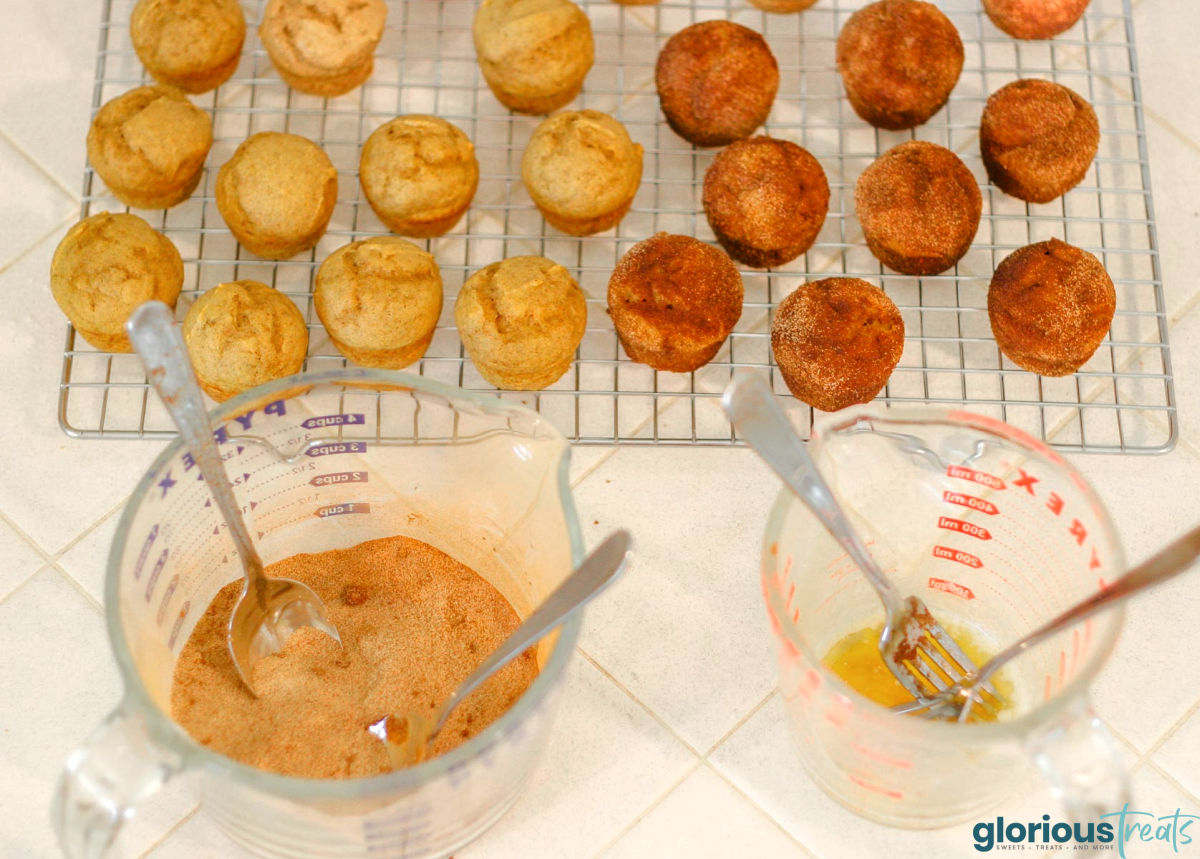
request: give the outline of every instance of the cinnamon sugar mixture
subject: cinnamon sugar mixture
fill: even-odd
[[[208,607],[185,646],[176,667],[171,694],[172,717],[200,743],[239,762],[281,774],[310,778],[345,778],[378,775],[391,769],[384,744],[366,729],[384,716],[417,710],[431,716],[437,705],[516,628],[520,620],[506,599],[478,574],[431,546],[409,538],[393,537],[363,543],[348,549],[294,556],[267,567],[268,575],[295,579],[308,585],[322,598],[343,642],[342,647],[322,633],[306,628],[294,633],[281,653],[261,660],[254,669],[255,698],[239,680],[227,648],[226,627],[242,581],[227,584]],[[454,710],[434,744],[431,755],[447,752],[492,723],[525,692],[538,672],[532,647],[486,682]]]

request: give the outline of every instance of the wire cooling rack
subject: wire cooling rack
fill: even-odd
[[[597,58],[580,97],[570,106],[612,112],[646,150],[643,182],[630,212],[616,229],[586,238],[567,237],[545,224],[519,180],[522,149],[541,118],[512,115],[491,96],[477,69],[470,31],[474,0],[393,0],[371,80],[346,96],[328,100],[293,92],[277,77],[254,32],[262,4],[248,3],[246,48],[235,76],[217,90],[194,99],[213,119],[215,140],[201,184],[191,199],[169,210],[137,212],[175,241],[185,261],[185,281],[178,319],[198,295],[221,281],[249,278],[270,283],[297,302],[310,326],[309,371],[344,365],[312,310],[311,287],[320,260],[349,240],[387,232],[366,203],[357,180],[358,151],[371,131],[399,113],[434,113],[458,125],[474,140],[481,166],[480,185],[468,214],[451,233],[425,242],[443,270],[446,304],[429,351],[410,371],[474,390],[493,391],[465,357],[453,323],[453,301],[464,278],[486,264],[518,254],[542,254],[572,269],[588,298],[589,323],[571,371],[544,392],[501,395],[534,406],[576,443],[737,443],[718,398],[734,369],[764,367],[799,430],[808,431],[810,409],[790,397],[772,361],[768,332],[774,306],[801,282],[834,275],[858,275],[882,286],[901,309],[907,333],[903,357],[879,399],[888,404],[928,402],[959,406],[1009,422],[1065,451],[1159,453],[1174,445],[1177,427],[1130,0],[1092,0],[1084,20],[1052,42],[1017,42],[997,30],[981,12],[979,0],[938,0],[962,36],[967,60],[948,106],[915,132],[881,132],[857,118],[843,96],[834,61],[836,36],[847,17],[867,0],[821,0],[801,14],[769,15],[739,0],[702,0],[627,7],[605,0],[581,0],[593,26]],[[763,33],[779,62],[781,84],[764,132],[797,142],[818,157],[830,181],[830,210],[817,242],[804,256],[774,271],[743,270],[745,302],[742,318],[714,361],[692,374],[658,372],[625,358],[606,312],[606,285],[615,262],[632,245],[660,230],[714,240],[700,206],[700,184],[715,151],[693,148],[662,121],[654,86],[654,63],[664,40],[687,24],[727,18]],[[1000,356],[985,313],[987,288],[994,267],[1015,248],[1054,236],[1098,254],[1117,286],[1118,304],[1110,335],[1080,372],[1057,380],[1027,373]],[[950,147],[961,156],[983,188],[983,217],[974,245],[953,271],[916,279],[886,270],[868,252],[852,207],[855,179],[878,154],[914,136]],[[338,169],[339,197],[327,234],[312,252],[284,262],[263,262],[239,247],[226,229],[213,200],[216,172],[244,138],[262,130],[290,131],[319,142]],[[1024,204],[989,186],[978,153],[978,119],[989,94],[1018,76],[1053,79],[1084,95],[1096,108],[1102,131],[1099,154],[1081,185],[1049,205]],[[110,438],[171,436],[173,428],[134,356],[95,352],[68,325],[60,398],[60,424],[69,435]],[[93,107],[149,80],[131,47],[128,25],[133,0],[106,0],[101,23]],[[84,214],[125,209],[88,167],[82,184]]]

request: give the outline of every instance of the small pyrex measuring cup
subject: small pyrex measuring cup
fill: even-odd
[[[975,818],[1027,783],[1034,762],[1075,819],[1086,820],[1122,805],[1128,784],[1113,740],[1091,711],[1086,690],[1113,648],[1124,613],[1119,607],[1038,644],[1004,669],[1012,690],[1012,707],[1001,722],[961,725],[896,714],[858,694],[820,662],[840,638],[883,620],[878,597],[850,559],[800,501],[784,489],[771,511],[764,542],[763,586],[770,619],[780,641],[781,692],[804,767],[827,793],[856,813],[887,825],[927,829]],[[969,413],[932,409],[851,410],[814,429],[810,452],[881,566],[902,593],[917,593],[954,636],[964,631],[992,654],[1124,571],[1123,553],[1106,510],[1084,479],[1048,446],[999,421]]]
[[[237,763],[196,744],[169,716],[170,685],[180,650],[217,590],[242,574],[226,527],[188,453],[174,441],[140,481],[120,521],[108,561],[106,611],[109,636],[125,685],[123,700],[68,762],[55,800],[55,827],[69,856],[101,856],[133,809],[167,780],[190,770],[200,776],[206,812],[244,847],[261,856],[424,856],[444,856],[481,833],[511,805],[545,741],[555,693],[580,627],[576,616],[538,645],[539,677],[511,709],[486,729],[451,752],[408,769],[361,780],[309,780],[276,775]],[[348,547],[370,539],[402,534],[433,545],[475,570],[495,586],[524,618],[583,558],[582,540],[568,485],[568,446],[564,438],[533,410],[402,373],[350,369],[284,378],[227,401],[212,414],[214,434],[265,564],[296,554]]]

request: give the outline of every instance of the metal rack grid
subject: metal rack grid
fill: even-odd
[[[493,391],[465,357],[453,324],[453,299],[468,273],[506,256],[535,252],[572,269],[588,297],[589,323],[575,362],[564,378],[540,393],[500,393],[536,408],[577,443],[737,443],[718,401],[731,372],[740,367],[764,367],[799,430],[808,430],[812,412],[788,394],[771,358],[768,330],[773,309],[799,282],[834,275],[858,275],[881,285],[901,309],[907,332],[903,356],[879,400],[889,404],[928,402],[958,406],[1007,421],[1065,451],[1159,453],[1174,445],[1177,427],[1130,0],[1093,0],[1082,22],[1050,42],[1018,42],[997,31],[974,0],[939,0],[963,38],[967,61],[949,104],[923,127],[899,133],[873,129],[855,115],[843,96],[833,57],[837,34],[848,15],[868,0],[822,0],[801,14],[771,15],[737,0],[622,6],[607,0],[581,0],[594,28],[597,60],[574,107],[613,113],[645,149],[644,178],[630,213],[615,230],[582,239],[563,235],[545,224],[519,180],[522,149],[540,118],[513,115],[493,98],[477,70],[470,31],[474,0],[390,0],[388,25],[369,82],[345,96],[327,100],[290,91],[273,70],[254,33],[262,3],[249,0],[247,42],[236,76],[217,90],[194,99],[214,119],[214,143],[201,184],[191,199],[169,210],[138,212],[175,242],[185,261],[185,281],[178,319],[198,294],[225,279],[261,279],[292,297],[310,325],[309,371],[344,365],[312,310],[311,284],[320,260],[349,240],[387,232],[366,203],[357,181],[358,150],[372,130],[399,113],[434,113],[459,125],[475,143],[482,175],[472,208],[451,233],[423,243],[437,258],[446,284],[445,307],[429,351],[410,371],[474,390]],[[625,359],[606,311],[606,282],[617,259],[634,243],[660,230],[714,240],[700,207],[700,183],[715,151],[697,149],[676,136],[661,119],[652,75],[659,48],[672,33],[693,22],[715,18],[731,19],[763,33],[780,63],[781,85],[764,132],[798,142],[818,158],[830,179],[830,210],[818,240],[806,254],[777,270],[744,270],[744,315],[715,360],[692,374],[660,373]],[[1059,379],[1037,377],[1004,360],[993,341],[986,313],[987,286],[996,264],[1015,248],[1054,235],[1099,255],[1118,287],[1117,311],[1109,337],[1079,373]],[[913,137],[946,145],[958,153],[982,185],[983,218],[973,246],[953,271],[915,279],[886,270],[868,252],[852,208],[857,175],[882,151]],[[313,252],[278,263],[259,260],[236,245],[214,206],[216,170],[247,135],[262,130],[286,130],[318,141],[338,168],[340,195],[328,231]],[[977,143],[979,117],[988,94],[1017,77],[1053,79],[1085,95],[1097,110],[1102,130],[1100,151],[1084,182],[1053,203],[1035,206],[1007,197],[987,183]],[[134,356],[94,352],[68,325],[60,397],[59,423],[69,435],[102,438],[169,437],[174,430]],[[130,45],[128,22],[133,0],[105,0],[100,32],[92,112],[112,97],[149,81]],[[83,214],[123,209],[88,167],[83,180]]]

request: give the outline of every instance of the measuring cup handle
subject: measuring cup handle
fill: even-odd
[[[1129,776],[1119,745],[1098,717],[1087,700],[1080,698],[1068,706],[1058,719],[1027,738],[1026,745],[1039,769],[1048,782],[1053,794],[1062,801],[1069,816],[1076,822],[1095,822],[1102,815],[1122,808],[1129,799]]]
[[[137,804],[160,789],[166,781],[183,769],[181,757],[154,741],[148,730],[144,717],[123,702],[99,726],[83,744],[71,753],[57,784],[52,806],[52,821],[63,853],[71,859],[93,859],[104,856],[112,846],[123,824],[132,817]]]

